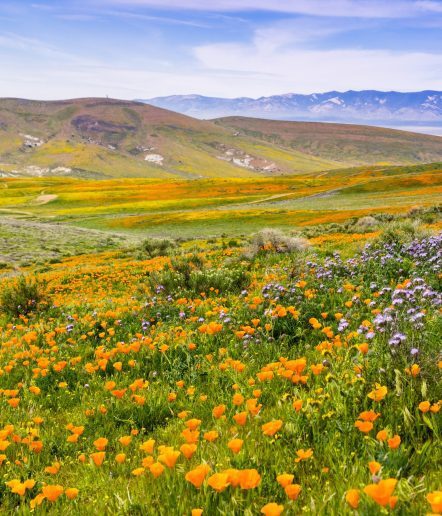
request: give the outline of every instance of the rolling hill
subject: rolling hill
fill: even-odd
[[[442,138],[363,126],[285,122],[241,118],[231,118],[208,121],[199,120],[167,110],[137,102],[98,98],[46,102],[17,99],[0,99],[0,175],[4,177],[25,176],[69,176],[98,179],[125,177],[181,178],[273,176],[283,174],[313,173],[350,166],[380,164],[407,164],[442,161]]]

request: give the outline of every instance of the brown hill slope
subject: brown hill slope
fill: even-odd
[[[210,177],[238,177],[260,175],[310,173],[357,164],[371,164],[384,161],[400,164],[442,160],[442,139],[398,131],[333,124],[288,123],[236,118],[213,121],[202,121],[170,111],[140,103],[113,99],[90,98],[47,102],[16,99],[0,99],[0,176],[31,175],[68,175],[97,178],[116,177],[182,177],[187,178]]]

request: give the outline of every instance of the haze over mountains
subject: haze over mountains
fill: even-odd
[[[228,116],[245,116],[274,119],[329,121],[349,123],[369,123],[373,125],[426,125],[439,126],[442,135],[442,91],[424,91],[407,93],[367,90],[340,92],[334,91],[304,95],[292,93],[254,99],[245,97],[229,99],[225,98],[207,97],[199,95],[178,95],[142,100],[150,104],[179,112],[194,117],[206,119]]]
[[[100,98],[90,98],[48,102],[17,99],[0,99],[0,177],[64,175],[91,178],[130,177],[176,177],[192,179],[203,177],[236,177],[307,173],[362,165],[413,164],[442,161],[442,138],[433,136],[373,127],[341,124],[277,121],[240,117],[233,117],[204,121],[171,111],[137,102]]]

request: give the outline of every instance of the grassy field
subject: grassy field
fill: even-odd
[[[84,242],[77,241],[82,254],[27,268],[27,277],[0,278],[0,504],[2,514],[197,515],[362,514],[422,515],[441,512],[440,471],[441,456],[440,265],[441,236],[436,236],[439,220],[437,210],[417,211],[389,222],[373,217],[306,228],[310,243],[271,231],[252,243],[247,239],[193,240],[163,248],[155,241],[144,247],[135,241],[123,243],[120,248],[88,253]],[[60,180],[55,183],[62,202],[29,208],[34,217],[52,216],[64,206],[63,189],[68,184]],[[28,182],[29,194],[34,193],[35,180]],[[54,187],[46,181],[45,192]],[[28,215],[19,222],[31,223]]]
[[[415,207],[428,207],[440,204],[442,197],[442,169],[440,163],[405,167],[365,167],[270,178],[210,179],[193,180],[121,179],[96,181],[67,178],[0,178],[0,215],[5,226],[11,217],[30,222],[45,223],[56,223],[140,238],[148,236],[195,238],[201,236],[208,238],[226,234],[234,236],[248,235],[264,227],[273,227],[296,231],[311,225],[342,222],[374,213],[402,214]]]

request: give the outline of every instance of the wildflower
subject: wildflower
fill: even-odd
[[[97,452],[90,454],[90,456],[94,463],[97,467],[101,466],[105,458],[106,452],[102,451],[98,452]]]
[[[391,497],[397,483],[397,479],[390,478],[385,480],[382,480],[378,483],[369,485],[364,488],[364,492],[369,496],[377,503],[383,507],[386,507],[387,505],[394,506],[397,500],[396,497]]]
[[[346,494],[345,498],[347,503],[354,509],[357,509],[359,505],[360,497],[360,493],[358,489],[350,489]]]
[[[365,433],[369,433],[373,428],[373,423],[369,421],[363,421],[357,420],[354,425],[357,428],[362,432]]]
[[[256,469],[247,469],[239,472],[239,484],[242,489],[252,489],[256,487],[260,484],[261,477]]]
[[[158,478],[164,471],[164,467],[161,463],[157,462],[152,464],[149,466],[149,469],[154,478]]]
[[[429,401],[422,401],[424,402],[420,402],[418,407],[421,412],[425,413],[429,411],[430,409],[430,405],[431,405]]]
[[[155,444],[155,440],[153,439],[149,439],[140,445],[140,450],[147,454],[152,454],[154,449]]]
[[[282,513],[284,509],[284,505],[279,505],[273,502],[267,504],[261,508],[261,513],[265,516],[280,516]]]
[[[191,510],[191,516],[202,516],[203,512],[203,510],[198,508],[196,508]]]
[[[387,442],[390,449],[394,449],[398,448],[401,442],[401,439],[399,435],[394,435],[392,438],[388,439],[388,441]]]
[[[103,451],[105,450],[108,443],[108,439],[104,438],[99,438],[93,442],[94,445],[98,451]]]
[[[202,464],[186,473],[185,478],[188,482],[192,483],[198,490],[203,483],[205,478],[208,473],[210,469],[207,464]]]
[[[118,440],[122,446],[127,446],[131,443],[132,439],[132,437],[130,436],[123,436],[118,439]]]
[[[141,476],[144,472],[145,471],[144,467],[140,467],[133,470],[131,471],[132,475],[137,476]]]
[[[65,489],[65,494],[67,498],[71,500],[75,499],[78,495],[79,494],[79,490],[76,488],[69,488]]]
[[[442,513],[442,491],[433,491],[435,492],[428,493],[426,497],[427,500],[431,506],[431,508],[433,513],[438,514]]]
[[[235,421],[239,426],[243,426],[246,424],[247,418],[247,412],[241,412],[234,415],[233,418]]]
[[[208,480],[208,485],[214,489],[215,491],[220,492],[224,491],[228,486],[229,484],[228,479],[228,475],[224,473],[214,473],[216,474],[211,475]]]
[[[290,474],[282,474],[277,476],[277,482],[284,488],[289,485],[292,484],[294,477],[294,475]]]
[[[378,462],[376,461],[372,461],[368,463],[369,469],[372,475],[375,475],[380,470],[381,466],[382,465]]]
[[[218,439],[219,435],[217,431],[213,430],[204,433],[204,439],[208,441],[209,442],[213,442]]]
[[[289,499],[293,500],[297,499],[302,489],[300,485],[298,484],[289,484],[291,485],[287,485],[284,489]]]
[[[358,417],[358,419],[360,419],[363,421],[368,421],[373,422],[378,418],[379,418],[381,414],[374,412],[376,411],[371,410],[369,411],[365,411],[360,413]]]
[[[228,443],[228,447],[232,452],[236,454],[240,452],[244,442],[242,439],[237,438],[230,440]]]
[[[166,465],[167,467],[172,468],[175,466],[177,460],[181,453],[172,449],[171,450],[167,450],[163,453],[158,456],[158,460]]]
[[[115,461],[119,464],[121,464],[125,462],[126,460],[126,454],[122,453],[120,453],[115,456]]]
[[[215,419],[217,419],[221,418],[224,414],[226,410],[226,406],[224,405],[219,405],[213,408],[215,409],[212,410],[212,414]]]
[[[381,386],[380,384],[376,383],[376,388],[368,394],[368,397],[373,400],[377,402],[383,400],[387,394],[388,390],[386,386]]]
[[[280,420],[274,420],[262,425],[261,428],[264,434],[268,436],[272,436],[282,428],[283,422]]]
[[[292,405],[294,409],[298,412],[300,411],[303,405],[303,400],[294,400]]]
[[[306,450],[302,449],[301,449],[297,451],[296,452],[297,456],[298,456],[295,460],[297,463],[303,460],[307,460],[313,456],[313,450],[311,449]]]
[[[376,439],[382,442],[387,440],[388,436],[388,434],[387,430],[383,429],[384,430],[380,430],[376,435]]]
[[[63,486],[59,485],[45,485],[42,489],[42,493],[47,500],[51,502],[55,502],[58,498],[64,491],[64,490]]]

